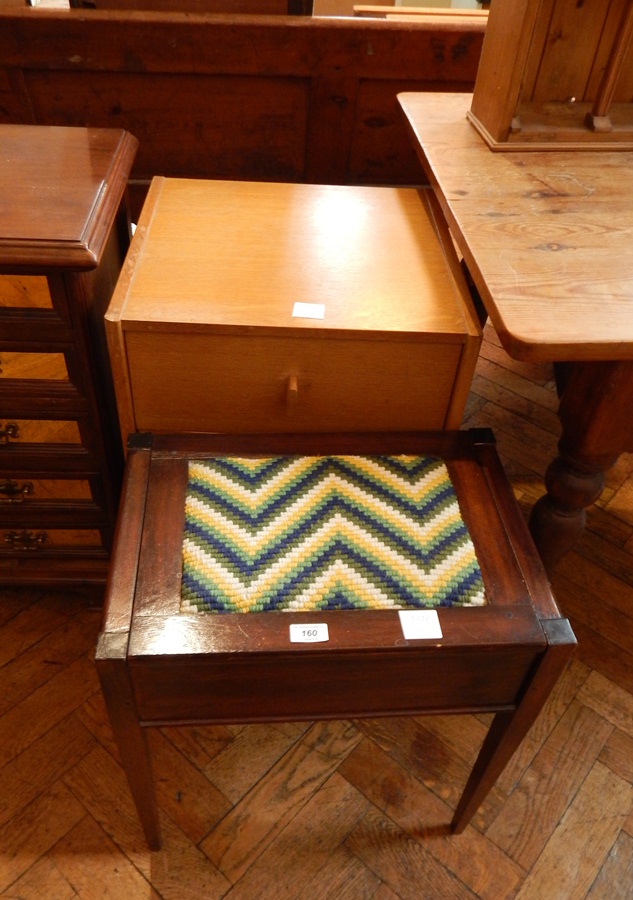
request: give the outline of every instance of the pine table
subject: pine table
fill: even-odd
[[[463,259],[506,351],[517,360],[564,363],[565,378],[559,411],[562,428],[558,457],[551,463],[546,476],[547,493],[534,507],[529,525],[548,570],[573,546],[584,526],[586,508],[599,497],[604,485],[604,474],[621,453],[633,449],[633,152],[601,150],[491,151],[467,118],[473,95],[408,93],[399,96],[420,159]]]

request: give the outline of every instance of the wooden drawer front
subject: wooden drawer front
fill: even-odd
[[[71,552],[104,555],[103,542],[99,530],[78,529],[74,530],[66,529],[52,529],[36,527],[23,527],[9,528],[0,528],[0,556],[11,555],[16,553],[56,555]]]
[[[68,381],[69,379],[64,353],[45,353],[0,351],[0,378],[6,379],[31,380],[41,380]]]
[[[0,468],[2,461],[2,446],[9,444],[37,444],[48,445],[57,444],[80,445],[82,441],[79,426],[76,421],[67,421],[27,420],[13,419],[9,420],[1,419],[0,424]]]
[[[90,484],[87,480],[69,479],[61,479],[9,478],[0,475],[0,511],[9,506],[14,507],[19,504],[28,507],[42,503],[60,503],[93,501]]]
[[[102,542],[99,530],[106,526],[111,532],[111,526],[99,496],[99,480],[93,485],[98,496],[94,495],[88,479],[37,479],[0,476],[0,528],[5,529],[4,542],[18,549],[41,549],[42,545],[51,546],[64,545],[68,543],[100,547]],[[47,532],[46,540],[37,540],[31,533]]]
[[[0,275],[0,308],[14,309],[49,310],[53,308],[48,282],[46,276],[34,276]]]
[[[49,275],[0,275],[0,340],[13,342],[18,341],[28,342],[41,341],[65,341],[72,340],[72,330],[71,317],[62,275],[57,272]]]
[[[126,344],[137,430],[160,432],[218,431],[239,432],[443,429],[463,345],[456,342],[369,341],[323,338],[177,334],[128,332]]]

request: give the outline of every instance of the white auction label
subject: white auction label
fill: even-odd
[[[290,625],[290,642],[303,642],[307,643],[320,642],[324,642],[329,640],[328,623],[308,624],[299,624],[295,623]]]
[[[408,640],[423,639],[441,639],[443,636],[438,614],[436,610],[399,610],[399,616],[404,637]]]
[[[316,319],[323,319],[325,312],[325,305],[323,304],[300,302],[295,302],[293,308],[292,317],[298,317]]]

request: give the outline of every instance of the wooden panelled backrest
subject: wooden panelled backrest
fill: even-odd
[[[0,12],[0,121],[125,128],[141,141],[131,179],[143,195],[152,176],[188,177],[396,185],[422,182],[422,173],[395,97],[400,91],[467,91],[473,89],[485,26],[468,16],[460,28],[351,18],[273,17],[29,9]]]
[[[311,14],[312,0],[70,0],[70,7],[83,9],[171,12],[217,13],[236,14],[283,15]]]

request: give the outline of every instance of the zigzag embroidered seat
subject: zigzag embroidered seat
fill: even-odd
[[[573,632],[558,610],[546,576],[495,451],[490,432],[430,434],[346,434],[134,436],[131,440],[102,629],[97,650],[97,666],[113,730],[147,841],[153,849],[160,845],[158,813],[144,728],[159,724],[252,722],[492,711],[494,719],[456,809],[446,811],[454,831],[463,831],[542,708],[575,646]],[[409,631],[408,616],[435,618],[432,632]],[[319,643],[296,641],[292,631],[299,625]]]
[[[182,610],[216,612],[299,611],[337,609],[421,609],[434,606],[481,605],[485,602],[481,574],[470,535],[462,519],[456,494],[443,461],[430,456],[393,456],[279,457],[261,458],[230,457],[190,461],[183,548]]]

